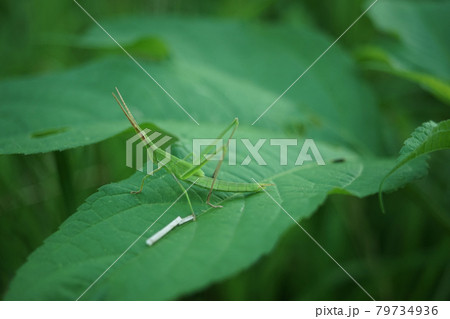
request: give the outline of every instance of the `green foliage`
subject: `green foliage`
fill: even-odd
[[[1,70],[0,155],[0,290],[8,300],[74,300],[151,225],[182,194],[176,182],[163,171],[148,180],[142,194],[134,195],[129,192],[138,188],[143,175],[124,166],[125,140],[134,134],[110,93],[117,85],[139,122],[174,136],[172,150],[183,158],[194,137],[212,138],[237,115],[241,121],[237,138],[298,138],[300,146],[289,148],[288,166],[279,164],[279,148],[265,144],[260,153],[269,165],[223,166],[219,176],[223,180],[274,182],[266,191],[298,221],[377,299],[448,299],[450,292],[448,283],[449,177],[448,153],[440,152],[431,158],[419,155],[448,146],[448,114],[449,86],[447,21],[448,2],[379,1],[258,123],[250,125],[348,26],[365,9],[363,0],[341,0],[323,7],[318,1],[251,1],[242,5],[235,1],[170,1],[96,2],[85,6],[101,23],[201,124],[197,126],[87,17],[71,3],[52,0],[51,10],[34,0],[19,5],[9,0],[2,3],[2,24],[0,56],[5,63]],[[145,247],[145,239],[176,217],[190,214],[185,197],[181,197],[82,298],[86,300],[205,299],[367,299],[363,293],[292,221],[265,193],[245,194],[214,193],[212,202],[224,204],[224,209],[212,209],[204,203],[207,191],[194,186],[189,192],[199,220],[176,228],[153,247]],[[294,166],[303,139],[313,137],[327,164]],[[380,184],[386,192],[403,188],[385,199],[393,214],[382,215],[374,197]],[[440,124],[424,124],[408,139],[398,160],[390,157],[415,126],[431,119]],[[349,52],[356,49],[372,68],[388,73],[365,72]],[[406,185],[427,173],[427,161],[431,164],[428,178]],[[238,143],[238,164],[247,155]],[[404,78],[420,84],[433,96],[408,83]],[[208,175],[214,171],[214,162],[205,168]]]
[[[379,197],[381,206],[384,212],[382,197],[382,194],[384,182],[397,170],[404,165],[422,155],[439,150],[450,149],[450,119],[437,124],[432,121],[424,123],[423,125],[417,128],[405,142],[404,145],[400,151],[400,155],[395,165],[382,180],[379,187]]]
[[[141,39],[156,38],[168,48],[170,59],[157,63],[144,59],[141,63],[200,123],[227,123],[237,115],[242,123],[252,123],[277,97],[331,42],[317,31],[279,26],[252,25],[234,22],[214,22],[209,20],[153,17],[120,19],[103,25],[125,46],[132,45]],[[122,52],[120,56],[108,58],[62,73],[4,82],[0,86],[4,100],[11,108],[0,110],[0,154],[22,153],[26,154],[66,149],[95,143],[119,133],[129,125],[113,102],[110,93],[115,86],[119,87],[126,100],[133,108],[139,120],[158,124],[169,116],[171,120],[186,120],[186,115]],[[358,80],[354,63],[336,47],[330,55],[315,67],[315,72],[306,75],[302,84],[277,103],[276,110],[259,122],[258,126],[281,130],[293,129],[335,143],[344,143],[365,153],[379,152],[380,147],[374,98],[365,84]],[[102,48],[108,51],[116,45],[97,28],[93,28],[78,44],[85,48]],[[342,85],[351,85],[354,89],[350,91],[336,86],[336,81]],[[294,121],[283,114],[298,114]],[[308,43],[308,50],[302,50],[302,44]],[[31,88],[23,95],[23,87]],[[20,120],[22,126],[14,125]],[[293,36],[297,41],[290,41]]]
[[[370,66],[375,69],[389,72],[396,75],[417,83],[448,104],[450,103],[450,63],[448,58],[450,54],[450,41],[448,35],[450,24],[448,17],[450,13],[450,1],[418,1],[412,5],[410,1],[381,1],[369,13],[375,25],[379,29],[393,38],[383,38],[378,47],[368,46],[359,53],[366,59],[379,62]]]

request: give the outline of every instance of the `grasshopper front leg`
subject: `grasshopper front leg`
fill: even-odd
[[[232,127],[233,129],[225,144],[217,151],[222,153],[221,158],[213,173],[211,185],[207,197],[206,203],[210,206],[214,208],[222,208],[223,206],[219,205],[215,205],[210,202],[210,200],[215,183],[226,153],[230,140],[233,136],[237,128],[239,123],[236,117],[231,124],[217,137],[216,142],[220,140]],[[192,167],[189,171],[185,173],[187,175],[180,177],[183,179],[192,174],[196,172],[209,161],[211,157],[215,155],[214,153],[210,156],[205,158],[199,165]],[[191,204],[189,196],[184,188],[176,176],[172,173],[174,178],[184,192],[191,210],[195,222],[196,217]],[[212,143],[201,153],[200,158],[204,157],[208,151],[214,147],[215,143]],[[190,154],[185,157],[188,157],[193,154]]]
[[[206,147],[204,151],[200,154],[200,158],[203,158],[201,162],[185,172],[180,178],[183,180],[195,174],[199,170],[214,156],[219,152],[223,152],[221,158],[213,173],[212,180],[206,202],[208,205],[214,208],[221,208],[223,206],[211,204],[210,200],[215,183],[229,145],[229,143],[235,132],[239,124],[238,118],[235,118],[227,128],[218,136],[214,142]],[[221,139],[231,128],[232,130],[226,142],[217,152],[212,154],[208,154]]]
[[[185,195],[193,217],[194,221],[196,220],[196,216],[193,209],[190,199],[190,198],[186,190],[175,175],[176,174],[171,173],[173,177],[182,190]]]
[[[217,165],[213,174],[213,180],[208,194],[206,203],[210,206],[214,208],[220,208],[224,207],[220,205],[215,205],[210,202],[210,198],[212,194],[214,186],[215,183],[226,153],[228,149],[229,143],[235,132],[239,124],[238,118],[235,118],[231,124],[230,128],[233,127],[233,129],[225,144],[222,148],[222,155],[220,160]]]

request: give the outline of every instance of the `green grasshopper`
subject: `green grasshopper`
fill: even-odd
[[[145,143],[147,148],[152,151],[152,162],[157,163],[165,159],[170,159],[166,164],[155,169],[152,173],[164,168],[172,175],[185,194],[194,220],[195,216],[188,193],[179,180],[188,181],[200,187],[209,189],[206,202],[209,205],[214,208],[220,208],[223,206],[211,204],[210,200],[213,190],[228,192],[259,192],[264,188],[274,184],[258,183],[245,183],[226,181],[217,179],[218,174],[231,138],[234,134],[237,128],[239,123],[236,117],[227,128],[217,137],[216,142],[225,136],[227,132],[231,131],[226,143],[216,151],[222,153],[221,159],[216,167],[212,177],[205,176],[205,172],[201,169],[215,154],[208,154],[217,145],[213,143],[207,146],[200,156],[201,162],[197,165],[192,164],[184,160],[193,154],[188,155],[185,159],[181,159],[155,146],[155,145],[137,123],[134,117],[127,106],[118,89],[116,88],[118,97],[113,93],[114,97],[129,121],[140,137]],[[143,178],[140,189],[131,193],[139,193],[143,190],[145,179],[153,174],[148,174]]]

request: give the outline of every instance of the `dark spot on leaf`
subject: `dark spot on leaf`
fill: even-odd
[[[36,132],[31,135],[32,138],[42,138],[51,135],[59,134],[68,130],[67,126],[62,128],[58,128],[45,130],[44,131]]]
[[[133,43],[126,45],[126,49],[143,58],[146,58],[151,60],[160,61],[168,58],[169,54],[169,49],[164,41],[159,38],[155,37],[144,37]]]

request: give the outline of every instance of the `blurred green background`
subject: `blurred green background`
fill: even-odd
[[[448,300],[450,296],[450,182],[450,152],[444,151],[431,156],[429,176],[385,197],[388,214],[382,216],[376,196],[361,199],[332,195],[313,217],[301,223],[375,298],[394,300]],[[91,146],[61,152],[24,156],[20,155],[0,156],[0,295],[4,293],[17,268],[23,264],[30,253],[44,241],[82,202],[100,186],[129,176],[135,171],[124,166],[123,138],[117,137]],[[366,295],[299,229],[293,226],[282,238],[273,252],[245,271],[195,294],[184,296],[184,300],[366,300]],[[40,1],[35,0],[21,1],[3,0],[0,4],[0,58],[2,62],[0,79],[55,72],[96,58],[103,53],[71,46],[71,40],[92,26],[93,22],[71,1],[52,0]],[[315,27],[334,39],[344,31],[368,5],[366,1],[354,0],[320,1],[228,0],[206,1],[159,0],[155,1],[113,1],[81,2],[95,18],[104,19],[142,13],[163,14],[170,13],[272,23],[281,22],[300,27],[305,24]],[[370,18],[366,16],[338,42],[341,47],[360,62],[360,71],[376,93],[386,127],[383,131],[390,143],[385,147],[387,156],[396,156],[404,140],[421,123],[430,120],[439,121],[449,118],[449,106],[416,84],[388,73],[373,71],[359,56],[360,49],[390,36],[376,29]]]

